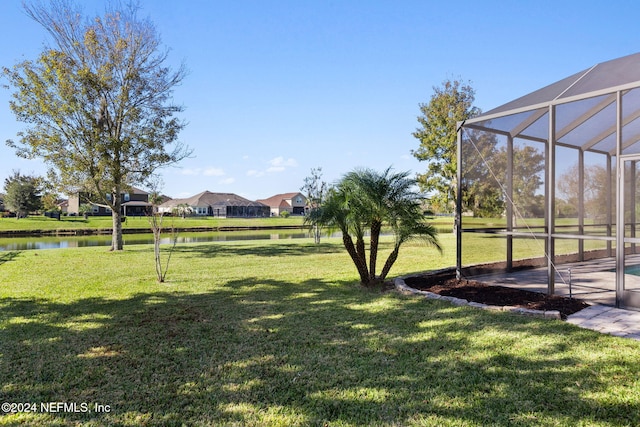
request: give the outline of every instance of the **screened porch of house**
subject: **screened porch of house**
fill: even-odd
[[[640,53],[598,64],[458,125],[458,154],[457,237],[458,241],[457,272],[464,277],[492,274],[497,280],[516,281],[513,275],[520,271],[528,271],[530,282],[535,267],[548,292],[566,294],[570,285],[575,296],[589,294],[601,302],[623,307],[640,309],[640,254],[640,230],[638,221],[640,207]]]

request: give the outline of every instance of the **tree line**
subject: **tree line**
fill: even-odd
[[[58,195],[47,180],[39,176],[23,174],[19,171],[14,170],[12,174],[4,180],[4,184],[3,207],[7,210],[15,214],[17,218],[26,217],[29,213],[44,210],[48,212],[53,211],[59,211],[58,201],[59,203]]]

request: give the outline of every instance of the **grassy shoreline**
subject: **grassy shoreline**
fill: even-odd
[[[0,236],[6,237],[32,235],[75,235],[110,234],[112,230],[112,222],[111,217],[90,217],[86,219],[75,216],[63,217],[59,220],[42,216],[31,216],[23,219],[9,218],[0,218]],[[229,218],[207,217],[165,217],[164,224],[167,229],[173,227],[179,232],[220,231],[260,229],[289,229],[305,227],[303,222],[305,218],[298,216],[292,216],[288,218],[275,217],[267,218]],[[127,217],[123,225],[123,233],[151,233],[147,217]],[[451,230],[453,218],[439,218],[429,221],[444,231]]]
[[[89,217],[85,219],[81,217],[63,217],[59,220],[38,216],[31,216],[23,219],[9,218],[0,218],[0,235],[18,235],[27,233],[38,234],[70,234],[81,233],[90,234],[111,233],[112,223],[111,217]],[[228,229],[267,228],[280,228],[303,227],[303,218],[299,217],[281,218],[277,217],[271,218],[232,218],[190,217],[184,218],[174,217],[165,217],[164,224],[168,229],[172,226],[183,231],[214,231]],[[127,233],[138,232],[151,232],[147,217],[127,217],[123,224],[123,232]]]
[[[109,405],[110,412],[17,413],[0,416],[0,425],[67,426],[139,425],[158,426],[202,425],[457,426],[508,425],[533,426],[619,426],[640,424],[639,343],[580,329],[560,321],[535,319],[456,306],[441,302],[359,288],[357,274],[338,239],[327,239],[315,246],[309,238],[292,241],[225,242],[181,245],[176,249],[165,285],[154,282],[152,248],[148,245],[131,245],[114,254],[99,248],[68,249],[6,253],[0,259],[0,400],[11,402],[68,402]],[[455,253],[453,236],[443,235],[444,256],[419,243],[408,243],[390,274],[396,276],[450,265]],[[383,239],[382,252],[391,250],[391,240]]]

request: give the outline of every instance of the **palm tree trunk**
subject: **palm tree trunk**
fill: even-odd
[[[376,270],[377,257],[379,242],[379,237],[381,230],[381,222],[377,221],[373,221],[371,225],[370,233],[371,233],[370,241],[369,268],[369,278],[370,282],[375,282],[376,278],[375,274]]]
[[[381,282],[385,280],[390,270],[397,259],[399,254],[399,250],[400,246],[399,245],[395,245],[394,249],[389,255],[384,265],[381,273],[379,279]]]
[[[351,237],[344,229],[342,232],[343,239],[343,243],[347,251],[351,257],[357,269],[360,276],[360,281],[363,286],[368,286],[369,277],[366,264],[366,260],[364,260],[360,257]]]
[[[366,253],[366,249],[363,235],[362,233],[358,233],[355,246],[356,250],[356,254],[358,259],[359,271],[362,277],[363,272],[366,276],[366,280],[361,280],[361,284],[365,286],[370,286],[371,282],[369,275],[367,264]]]

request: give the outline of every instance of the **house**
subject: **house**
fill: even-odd
[[[148,213],[152,205],[148,202],[149,193],[132,186],[129,191],[121,193],[121,197],[122,209],[121,214],[125,216],[142,216]],[[69,197],[67,210],[70,215],[76,215],[80,214],[80,206],[87,203],[90,207],[89,215],[100,216],[111,215],[111,210],[107,205],[86,202],[87,197],[86,193],[80,193]]]
[[[59,199],[57,205],[59,212],[66,214],[68,213],[68,209],[69,203],[67,199]]]
[[[249,200],[232,193],[216,193],[208,191],[204,191],[188,198],[176,199],[172,199],[165,202],[158,207],[159,213],[170,213],[177,209],[183,208],[198,216],[233,217],[265,217],[269,216],[269,207],[261,203]]]
[[[286,211],[294,215],[305,215],[306,198],[301,192],[292,192],[290,193],[278,194],[266,199],[257,200],[262,203],[270,207],[271,216],[279,216],[282,212]]]
[[[4,194],[0,193],[0,211],[4,211],[5,210],[4,201]]]

